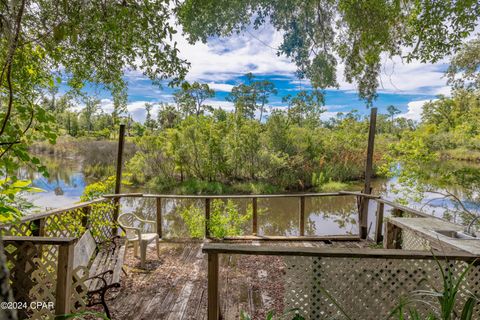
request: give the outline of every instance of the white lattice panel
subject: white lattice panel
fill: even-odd
[[[420,250],[429,251],[431,250],[430,243],[429,241],[423,238],[418,236],[413,232],[407,229],[402,229],[401,236],[402,237],[401,248],[405,250]]]
[[[433,287],[441,289],[442,282],[440,270],[434,260],[406,259],[352,258],[339,258],[285,257],[286,270],[285,277],[285,308],[299,308],[302,315],[309,319],[344,319],[341,309],[353,319],[366,320],[386,319],[388,315],[398,304],[403,297],[411,297],[413,291],[421,289],[429,290]],[[468,291],[480,295],[480,266],[476,266],[469,272],[468,279],[464,282],[456,307],[463,306]],[[463,262],[451,262],[456,277],[464,270],[467,264]],[[474,319],[480,319],[480,305],[477,303]],[[427,312],[423,304],[415,305],[423,315]]]

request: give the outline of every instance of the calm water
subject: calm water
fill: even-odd
[[[46,178],[39,174],[25,169],[20,172],[21,177],[32,180],[35,187],[41,188],[44,192],[26,195],[27,199],[31,201],[35,206],[34,210],[40,212],[51,209],[65,207],[78,202],[85,186],[95,181],[86,177],[82,170],[83,166],[83,159],[75,158],[64,159],[52,158],[45,158],[44,160],[51,176]],[[357,214],[355,198],[351,196],[347,197],[334,197],[306,198],[306,219],[305,234],[310,235],[357,234]],[[298,199],[294,198],[278,199],[274,198],[258,200],[260,234],[267,235],[298,235]],[[176,237],[183,237],[187,235],[187,230],[179,214],[180,210],[192,204],[192,200],[163,200],[164,229],[167,236]],[[129,198],[122,200],[122,211],[135,211],[142,216],[153,219],[155,212],[155,199]],[[391,192],[391,185],[395,183],[395,179],[378,179],[373,182],[374,193],[379,194],[387,198],[394,199],[395,195]],[[446,207],[452,205],[446,200],[431,201],[429,206],[422,210],[438,216],[443,216]],[[249,200],[235,200],[240,211],[246,211]],[[372,205],[368,222],[374,225],[374,215],[375,209]],[[140,188],[124,190],[124,192],[149,192]],[[250,222],[244,226],[244,232],[249,233],[251,229]],[[429,201],[435,195],[427,195],[423,202]],[[419,208],[421,204],[411,202],[410,206]],[[360,190],[362,185],[352,186],[352,190]],[[202,201],[197,205],[202,206]]]

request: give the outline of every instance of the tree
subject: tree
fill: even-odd
[[[90,132],[94,130],[94,120],[93,118],[96,113],[100,110],[100,102],[101,101],[96,98],[88,97],[85,100],[85,105],[80,114],[83,125],[84,130]]]
[[[261,121],[263,117],[263,113],[271,95],[277,93],[274,83],[268,80],[254,81],[255,77],[251,72],[245,75],[247,82],[233,87],[229,95],[227,96],[227,100],[233,102],[235,106],[235,113],[242,117],[253,119],[257,110],[259,111],[259,121]]]
[[[10,175],[17,167],[19,162],[28,162],[39,170],[44,169],[38,159],[30,156],[27,147],[33,138],[54,142],[56,137],[53,127],[54,118],[38,102],[43,93],[53,89],[55,82],[61,82],[60,76],[65,76],[72,91],[79,92],[87,81],[95,85],[101,85],[111,92],[116,99],[126,101],[126,84],[122,77],[125,69],[139,69],[155,82],[168,78],[177,83],[183,78],[186,72],[186,62],[179,58],[176,46],[170,39],[175,30],[169,22],[172,7],[168,1],[155,0],[146,2],[116,1],[90,1],[86,3],[82,0],[62,1],[32,1],[20,0],[1,2],[0,7],[0,145],[0,176]]]
[[[16,0],[0,2],[0,177],[13,177],[7,185],[2,186],[0,193],[5,194],[16,181],[15,172],[19,165],[25,163],[46,174],[45,168],[36,157],[31,156],[27,148],[36,138],[55,143],[54,118],[38,101],[43,94],[53,87],[60,74],[67,77],[71,89],[79,92],[87,81],[106,88],[118,99],[126,100],[126,84],[123,79],[124,69],[139,69],[155,82],[168,78],[178,83],[186,74],[186,64],[178,55],[177,45],[170,40],[175,31],[169,21],[172,15],[172,6],[170,2],[161,0],[143,1],[89,1],[77,0],[61,1]],[[11,205],[2,201],[0,205],[0,215],[5,216],[14,209]],[[4,283],[0,283],[3,295]],[[0,260],[0,265],[4,266],[5,262]]]
[[[146,113],[146,119],[144,124],[146,128],[151,130],[155,129],[156,125],[156,121],[152,118],[151,112],[153,108],[154,105],[150,103],[146,103],[145,105]]]
[[[206,111],[211,111],[214,109],[212,107],[204,104],[206,100],[215,96],[215,91],[209,88],[208,84],[201,84],[197,82],[191,84],[187,82],[183,82],[180,89],[174,95],[174,99],[176,103],[183,112],[185,116],[192,115],[192,114],[198,116]]]
[[[480,4],[477,0],[458,1],[454,0],[386,1],[370,0],[362,1],[340,0],[325,1],[319,0],[250,0],[186,0],[179,7],[177,11],[184,32],[188,35],[191,42],[204,41],[211,36],[226,36],[243,31],[252,24],[257,29],[268,23],[283,34],[283,41],[278,49],[278,53],[288,56],[297,66],[297,72],[300,78],[308,78],[314,87],[321,89],[337,86],[336,70],[340,61],[345,65],[344,76],[348,82],[356,82],[360,97],[370,105],[375,98],[382,64],[382,56],[392,57],[399,56],[405,57],[406,61],[418,60],[422,62],[435,62],[458,49],[461,45],[463,40],[473,33],[478,22],[478,15]]]
[[[393,105],[389,105],[387,108],[388,115],[390,116],[391,120],[391,128],[390,128],[393,133],[394,123],[394,116],[401,113],[401,112],[398,108]]]
[[[288,115],[292,122],[298,125],[310,125],[314,127],[318,126],[320,122],[320,118],[321,114],[325,111],[322,107],[324,103],[324,97],[322,93],[318,90],[314,90],[310,92],[305,91],[301,91],[295,96],[288,95],[282,99],[284,102],[288,102]]]
[[[451,61],[448,70],[447,69],[448,84],[453,85],[454,89],[480,90],[480,36],[477,36],[477,38],[465,44],[455,55]]]

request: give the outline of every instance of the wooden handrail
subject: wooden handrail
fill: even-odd
[[[445,220],[445,219],[431,215],[427,213],[411,208],[405,206],[386,199],[380,198],[374,199],[377,203],[382,203],[393,208],[398,209],[401,211],[411,213],[419,216],[422,217],[436,218],[441,220]]]
[[[23,217],[19,219],[19,223],[26,222],[35,220],[39,220],[41,219],[52,215],[59,214],[65,212],[83,208],[90,206],[90,205],[107,201],[109,200],[105,198],[100,198],[91,201],[79,203],[68,207],[65,207],[52,210],[43,213],[35,214],[31,214]],[[2,228],[10,226],[18,222],[12,222],[14,223],[2,224],[0,224],[0,228]]]
[[[299,247],[259,246],[242,245],[218,243],[206,243],[203,247],[202,252],[209,254],[230,254],[253,255],[267,255],[290,256],[332,257],[367,258],[409,259],[449,259],[465,261],[474,261],[479,258],[472,254],[457,252],[453,253],[438,253],[438,255],[428,251],[421,251],[394,249],[347,248],[334,248],[312,247]]]
[[[382,197],[378,195],[366,194],[361,192],[347,191],[339,191],[339,194],[344,195],[351,195],[359,197],[362,197],[370,199],[378,199]]]
[[[331,193],[301,193],[279,194],[246,194],[214,195],[186,195],[164,194],[143,194],[139,193],[125,194],[113,194],[103,195],[104,198],[111,198],[132,197],[155,198],[178,199],[240,199],[263,198],[284,198],[307,197],[316,197],[339,196],[347,196],[350,194],[337,192],[333,192]]]

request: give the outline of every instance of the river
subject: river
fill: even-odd
[[[42,160],[46,162],[50,176],[46,178],[32,170],[24,169],[19,172],[20,177],[32,180],[33,186],[40,188],[43,192],[24,195],[27,199],[35,205],[34,211],[42,211],[69,206],[79,201],[85,187],[96,180],[85,176],[83,169],[83,160],[77,157],[67,158],[43,157]],[[305,235],[355,234],[357,230],[357,216],[356,203],[354,197],[322,197],[320,198],[308,198],[306,202],[306,224]],[[298,235],[298,198],[268,198],[258,200],[258,206],[261,213],[259,217],[260,234],[271,235]],[[187,200],[164,200],[165,226],[167,236],[186,236],[186,229],[177,212],[192,202]],[[446,209],[454,204],[444,200],[432,200],[436,195],[427,195],[420,203],[409,203],[410,207],[421,208],[423,203],[430,202],[422,210],[443,218]],[[130,199],[124,201],[123,209],[129,211],[136,211],[147,217],[152,217],[154,213],[154,202],[143,199]],[[398,196],[392,192],[392,185],[396,184],[395,179],[374,179],[373,184],[373,192],[391,200]],[[129,188],[123,192],[152,192],[143,188]],[[247,205],[246,201],[238,201],[239,210],[245,210]],[[361,184],[350,186],[351,190],[361,190]],[[369,220],[374,221],[371,212]],[[246,233],[250,226],[245,225]]]

